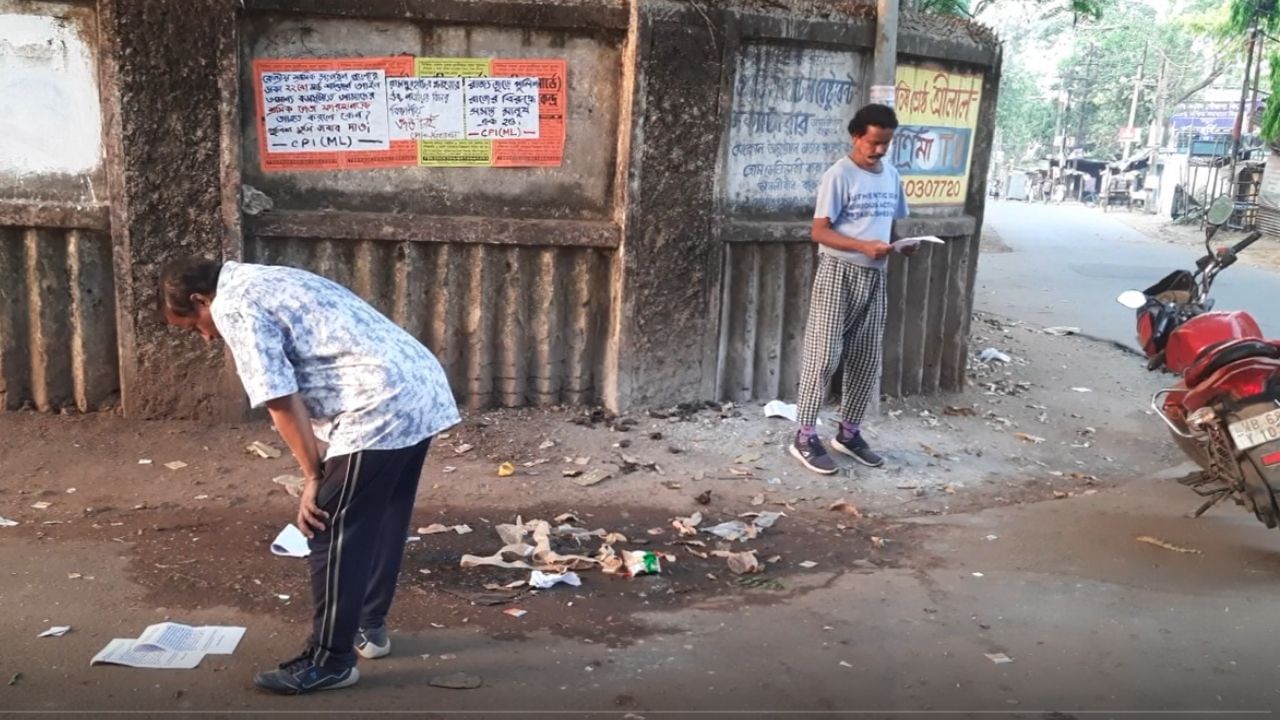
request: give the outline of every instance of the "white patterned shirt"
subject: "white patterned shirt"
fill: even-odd
[[[383,450],[407,448],[460,422],[458,410],[444,371],[436,357],[412,336],[346,288],[320,276],[294,268],[227,262],[222,268],[211,310],[213,321],[233,355],[237,371],[253,407],[298,392],[309,411],[316,436],[329,444],[326,459],[363,450]]]

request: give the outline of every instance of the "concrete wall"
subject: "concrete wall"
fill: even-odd
[[[0,410],[31,406],[45,411],[67,408],[88,411],[111,405],[119,390],[113,280],[100,95],[97,14],[91,4],[0,1]]]
[[[775,397],[793,393],[813,259],[805,228],[816,173],[837,156],[848,114],[864,100],[873,26],[866,6],[815,0],[723,0],[700,4],[670,0],[636,0],[629,4],[560,0],[102,0],[71,5],[102,36],[82,43],[97,53],[102,150],[96,165],[82,145],[54,149],[7,172],[45,171],[64,204],[0,201],[0,377],[6,378],[5,404],[92,406],[104,387],[119,388],[125,411],[134,416],[242,416],[243,397],[224,352],[162,325],[154,310],[154,279],[164,260],[187,254],[302,265],[345,282],[422,339],[443,358],[458,396],[470,406],[603,402],[613,407],[715,397]],[[424,168],[266,173],[260,169],[250,65],[257,58],[399,55],[564,58],[568,61],[568,138],[564,165],[557,168]],[[960,386],[967,331],[999,62],[994,40],[969,24],[906,17],[899,43],[902,59],[941,63],[987,77],[969,192],[962,205],[924,210],[909,231],[939,233],[949,244],[891,268],[892,311],[886,359],[886,391],[907,394]],[[805,113],[808,121],[782,130],[786,147],[743,150],[777,113]],[[59,304],[87,310],[78,327],[110,328],[92,337],[58,325]],[[71,70],[57,80],[85,98],[85,73]],[[793,75],[827,80],[780,91],[774,81]],[[31,363],[69,345],[71,365]],[[53,6],[0,0],[0,11]],[[774,168],[784,154],[791,169]]]

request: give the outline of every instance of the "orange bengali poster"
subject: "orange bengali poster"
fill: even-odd
[[[559,167],[563,162],[566,128],[565,118],[567,111],[567,64],[565,60],[520,59],[493,59],[491,66],[491,75],[499,77],[539,77],[539,138],[529,140],[493,140],[492,163],[493,167]]]
[[[417,164],[417,144],[413,141],[393,141],[389,139],[385,77],[413,76],[415,59],[410,56],[367,58],[254,60],[252,67],[257,109],[258,150],[264,172],[352,169],[411,166]]]

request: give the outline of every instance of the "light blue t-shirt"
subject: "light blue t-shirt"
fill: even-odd
[[[890,242],[893,221],[907,217],[908,209],[900,177],[896,168],[882,160],[880,172],[865,171],[857,165],[846,155],[830,167],[822,176],[819,185],[814,218],[829,218],[836,232],[853,239]],[[876,261],[864,253],[842,251],[820,244],[819,251],[859,266],[883,269],[887,260]]]
[[[346,288],[322,277],[295,268],[226,262],[221,270],[211,311],[215,325],[234,356],[237,371],[253,407],[298,392],[311,416],[316,437],[329,444],[326,459],[365,450],[389,450],[409,447],[461,421],[446,375],[436,357],[412,336]]]

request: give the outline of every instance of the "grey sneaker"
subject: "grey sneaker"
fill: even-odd
[[[254,681],[257,687],[273,693],[289,695],[298,695],[327,690],[343,688],[356,684],[359,679],[358,670],[354,667],[337,670],[330,670],[314,664],[311,651],[307,652],[280,665],[278,669],[257,674]]]
[[[872,450],[859,432],[848,436],[842,429],[831,443],[832,448],[856,460],[867,467],[877,468],[883,466],[884,462],[883,458]]]
[[[362,658],[373,659],[384,657],[390,653],[391,645],[385,627],[373,629],[362,628],[358,630],[355,640],[355,650]]]
[[[816,434],[807,436],[797,433],[796,437],[789,449],[790,454],[809,470],[818,474],[827,475],[835,474],[838,468],[821,441]]]

